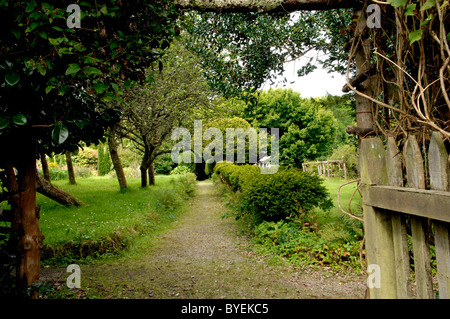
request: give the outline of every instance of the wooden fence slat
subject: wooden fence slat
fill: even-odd
[[[412,297],[410,274],[409,251],[407,239],[407,235],[406,218],[404,214],[396,213],[392,212],[391,216],[395,261],[397,298],[404,299]],[[386,152],[386,165],[389,185],[392,186],[403,187],[403,178],[401,162],[401,154],[393,137],[389,137],[388,140]]]
[[[450,216],[449,212],[450,202],[450,192],[401,187],[372,185],[368,195],[365,199],[365,204],[379,208],[400,213],[422,217],[429,219],[438,220],[450,223]]]
[[[433,221],[433,225],[435,237],[435,243],[437,267],[437,274],[439,290],[439,299],[450,299],[450,248],[449,227],[450,223],[446,223],[438,221]],[[448,155],[440,133],[433,131],[430,143],[428,155],[430,179],[430,183],[431,189],[445,191],[449,190],[448,180],[449,174]]]
[[[431,271],[430,254],[430,250],[427,232],[427,219],[416,216],[411,216],[411,226],[413,246],[414,261],[414,265],[416,280],[416,289],[418,298],[427,299],[433,298]],[[406,141],[405,150],[405,162],[407,177],[408,187],[415,188],[425,189],[425,183],[424,170],[422,156],[417,140],[414,135],[410,135]]]
[[[369,288],[370,298],[396,298],[396,292],[395,270],[392,233],[392,226],[389,213],[388,215],[381,210],[365,204],[363,199],[364,224],[366,241],[366,254],[367,264],[377,264],[380,269],[380,288],[375,287]],[[361,140],[360,149],[361,177],[361,190],[364,198],[368,193],[370,185],[376,184],[387,185],[387,178],[384,146],[380,138],[367,138]]]

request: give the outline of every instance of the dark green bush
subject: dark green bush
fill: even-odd
[[[215,168],[215,173],[220,176],[221,180],[236,192],[238,190],[242,192],[242,203],[241,207],[244,212],[254,214],[258,219],[263,220],[275,221],[292,217],[305,217],[307,213],[315,207],[319,207],[326,210],[332,207],[332,203],[328,193],[325,187],[322,183],[322,179],[316,175],[296,169],[280,169],[277,173],[271,174],[261,174],[259,167],[252,165],[240,165],[218,163]]]
[[[264,175],[260,174],[249,180],[249,183],[245,186],[244,193],[245,206],[248,211],[254,214],[261,215],[262,220],[279,220],[294,217],[304,218],[308,212],[315,207],[319,207],[326,210],[332,207],[332,203],[326,188],[322,184],[321,178],[313,174],[295,169],[283,169],[274,174]]]

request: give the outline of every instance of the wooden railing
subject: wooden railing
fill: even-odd
[[[439,132],[434,132],[431,137],[427,156],[423,157],[415,135],[409,136],[401,154],[393,138],[388,138],[386,147],[379,137],[362,139],[360,146],[361,186],[366,242],[366,260],[368,265],[373,264],[378,266],[380,278],[379,285],[369,286],[370,298],[450,298],[450,251],[449,240],[450,218],[449,157]],[[433,277],[431,261],[430,246],[435,247],[436,273]],[[429,185],[426,185],[424,162],[424,158],[429,178]],[[408,247],[412,241],[412,255]],[[403,166],[406,172],[406,178],[403,177]]]
[[[309,162],[302,163],[302,167],[303,171],[310,171],[315,169],[314,166],[316,166],[318,175],[322,175],[327,177],[331,177],[340,176],[339,172],[343,172],[343,177],[347,180],[347,168],[345,162],[340,160],[327,160],[329,161]]]

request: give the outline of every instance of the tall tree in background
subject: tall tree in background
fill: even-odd
[[[154,75],[154,82],[137,86],[126,93],[126,104],[123,108],[124,118],[120,125],[122,135],[134,141],[142,154],[142,158],[140,167],[141,173],[141,188],[155,183],[153,162],[157,156],[171,152],[171,149],[162,147],[169,138],[172,131],[175,127],[182,125],[186,127],[199,114],[201,109],[210,107],[211,93],[206,83],[202,77],[202,71],[198,66],[197,61],[179,42],[174,42],[166,54],[164,61],[164,68]]]
[[[291,89],[279,89],[258,92],[257,97],[253,102],[247,104],[246,108],[242,111],[242,117],[251,123],[253,127],[279,128],[280,138],[280,165],[301,167],[301,163],[305,160],[310,160],[331,154],[333,144],[335,140],[336,127],[335,120],[332,112],[324,109],[316,102],[312,99],[307,99],[301,98],[300,93],[295,92]]]

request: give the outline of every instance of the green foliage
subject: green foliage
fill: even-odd
[[[192,173],[195,171],[192,171],[190,167],[183,165],[179,165],[170,172],[170,175],[182,175],[190,173]]]
[[[255,227],[254,234],[254,240],[261,245],[267,250],[278,255],[282,256],[299,265],[311,265],[330,266],[334,268],[350,268],[357,271],[361,269],[359,258],[359,253],[360,241],[355,240],[349,241],[328,240],[318,233],[307,230],[299,223],[286,221],[270,222],[265,221]]]
[[[356,124],[356,107],[353,95],[351,94],[347,94],[342,96],[336,96],[328,95],[324,97],[314,98],[314,102],[315,102],[322,106],[323,108],[332,112],[334,116],[336,123],[336,131],[335,140],[333,144],[333,148],[339,147],[343,145],[352,144],[356,145],[357,137],[354,135],[349,135],[346,131],[346,127],[350,125],[355,126]]]
[[[283,169],[274,174],[264,175],[260,174],[250,180],[244,191],[245,209],[254,214],[259,215],[265,220],[277,220],[289,218],[300,218],[304,219],[308,213],[315,207],[319,207],[325,210],[331,208],[332,204],[326,189],[322,184],[322,180],[316,175],[294,169],[285,170]]]
[[[299,11],[294,14],[282,13],[272,14],[262,13],[216,13],[208,12],[202,13],[190,12],[184,22],[184,27],[189,34],[187,38],[188,48],[202,57],[201,62],[210,86],[227,97],[234,96],[249,99],[253,97],[247,93],[256,91],[268,79],[272,80],[283,72],[283,66],[286,61],[295,59],[312,50],[322,50],[329,54],[330,58],[318,61],[331,69],[336,69],[340,66],[339,71],[344,71],[347,59],[343,53],[345,44],[350,41],[350,32],[345,32],[344,37],[340,31],[345,30],[351,23],[351,10],[331,10],[334,14],[322,15],[316,12]],[[311,58],[309,62],[298,70],[298,74],[307,74],[316,68],[315,62],[318,58]]]
[[[174,28],[180,13],[172,1],[164,0],[118,2],[110,0],[97,4],[84,1],[78,3],[81,10],[81,28],[69,28],[66,22],[70,14],[65,11],[72,1],[49,2],[44,0],[26,1],[0,1],[0,26],[3,31],[0,45],[3,49],[0,55],[0,110],[2,114],[0,121],[0,137],[6,139],[15,137],[21,133],[34,136],[39,142],[40,148],[48,154],[52,152],[74,151],[82,139],[88,144],[97,143],[103,139],[105,129],[119,120],[117,110],[105,109],[104,102],[120,98],[121,92],[118,85],[119,81],[126,87],[131,87],[136,81],[145,79],[145,69],[162,56],[164,50],[179,32]]]
[[[180,192],[188,197],[193,197],[195,194],[197,179],[196,175],[193,173],[185,173],[178,178],[176,182],[177,187],[179,188]]]
[[[111,162],[109,154],[109,149],[108,145],[99,145],[98,150],[98,166],[97,164],[98,170],[98,174],[99,176],[103,176],[107,174],[111,171]]]
[[[280,154],[280,164],[286,166],[301,167],[301,163],[307,160],[313,160],[331,154],[332,148],[335,141],[336,127],[335,119],[332,112],[326,109],[318,102],[313,99],[302,99],[299,92],[295,92],[291,89],[270,89],[267,91],[259,92],[257,96],[257,102],[253,103],[248,103],[242,114],[243,118],[249,121],[253,127],[275,128],[279,128],[280,138],[279,142]]]
[[[242,118],[236,116],[229,118],[220,118],[211,120],[203,125],[203,134],[202,132],[203,139],[202,144],[204,153],[206,148],[214,156],[219,148],[224,156],[217,161],[221,161],[227,159],[226,155],[228,151],[234,153],[233,161],[236,162],[236,161],[248,163],[249,161],[249,147],[250,143],[255,143],[256,146],[258,135],[256,130],[255,133],[257,134],[251,135],[251,130],[252,128],[249,122]],[[215,144],[213,148],[212,143],[219,142],[216,136],[207,139],[204,132],[210,128],[215,128],[220,130],[223,144]],[[243,158],[238,158],[238,149],[243,149],[245,153]],[[228,149],[232,146],[227,144],[227,138],[233,143],[232,149]],[[229,137],[234,133],[234,138]]]
[[[216,174],[220,175],[221,180],[230,186],[235,191],[240,190],[242,193],[242,199],[241,208],[245,213],[253,215],[260,220],[278,220],[292,218],[300,218],[304,219],[309,212],[315,207],[319,207],[326,210],[333,206],[326,189],[322,184],[323,181],[318,176],[295,169],[282,169],[273,174],[261,174],[258,167],[254,165],[245,165],[239,166],[231,164],[224,164],[218,163],[215,169]]]
[[[92,148],[88,147],[84,147],[84,148],[79,150],[77,154],[78,155],[73,156],[73,163],[79,166],[84,167],[96,167],[99,159],[98,156],[98,151]]]
[[[156,157],[156,158],[154,162],[155,173],[158,174],[168,175],[174,169],[176,164],[172,161],[170,154],[166,154]]]
[[[358,175],[358,156],[357,147],[354,145],[341,145],[341,146],[334,150],[332,154],[329,158],[331,160],[342,160],[346,163],[347,170],[349,177],[353,176],[354,177]]]

